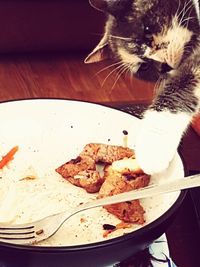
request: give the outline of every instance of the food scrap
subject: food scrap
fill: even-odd
[[[124,147],[128,147],[128,131],[127,130],[123,130],[123,145]]]
[[[81,223],[85,223],[86,221],[86,219],[82,217],[81,216],[80,221]]]
[[[20,179],[20,181],[29,180],[35,180],[37,177],[33,175],[30,175],[26,176]]]
[[[109,224],[103,224],[103,229],[106,230],[112,230],[116,229],[116,226]]]
[[[10,161],[14,159],[14,156],[15,154],[18,150],[18,146],[13,147],[5,156],[4,155],[0,161],[0,169],[1,169],[7,165]]]
[[[103,225],[103,229],[105,230],[103,234],[104,239],[105,238],[110,234],[117,230],[121,229],[125,229],[130,228],[133,226],[129,223],[126,223],[122,221],[123,222],[118,223],[116,226],[112,225],[106,224]]]
[[[37,231],[36,234],[39,235],[44,233],[44,231],[45,230],[41,229]]]

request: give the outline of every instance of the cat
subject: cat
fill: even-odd
[[[155,77],[160,79],[159,89],[149,108],[145,112],[141,122],[141,128],[137,136],[135,150],[138,163],[143,170],[148,174],[152,174],[161,172],[167,169],[175,154],[181,140],[192,120],[193,116],[199,112],[200,108],[200,35],[199,12],[199,0],[90,0],[90,4],[95,8],[106,13],[107,17],[105,28],[104,35],[99,44],[85,60],[86,63],[96,62],[109,58],[113,58],[119,62],[126,65],[132,74],[138,76],[143,79],[147,79],[151,76],[147,70],[153,71]]]

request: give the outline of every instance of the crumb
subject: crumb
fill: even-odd
[[[128,135],[128,131],[127,130],[123,130],[123,134],[126,135]]]
[[[33,175],[28,175],[28,176],[21,178],[20,181],[27,180],[33,180],[37,179],[37,177]]]
[[[45,232],[43,231],[45,230],[41,229],[37,231],[36,234],[39,235]]]
[[[80,222],[82,223],[86,222],[86,219],[84,218],[80,218]]]
[[[116,226],[109,224],[103,224],[103,229],[106,230],[112,230],[116,229]]]
[[[131,228],[132,226],[132,224],[123,222],[122,220],[120,223],[119,222],[116,226],[115,225],[113,229],[106,229],[104,233],[103,232],[103,236],[104,238],[108,237],[108,235],[119,229],[124,229]]]

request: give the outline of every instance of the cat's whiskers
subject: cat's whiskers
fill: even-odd
[[[124,37],[112,35],[108,35],[112,38],[128,41],[131,41],[133,39],[129,37]]]
[[[176,13],[175,14],[175,18],[177,16],[178,17],[180,5],[181,4],[181,0],[179,0],[178,7]]]
[[[192,3],[190,11],[187,18],[185,18],[182,22],[183,26],[186,21],[186,28],[188,28],[189,21],[193,19],[195,19],[195,17],[190,17],[190,15],[192,11],[192,7],[194,6],[194,2],[192,0]],[[185,34],[186,34],[186,33],[185,32]]]
[[[162,89],[163,87],[164,89],[165,80],[166,82],[165,78],[161,77],[159,77],[155,84],[153,94],[155,98],[157,94],[158,96],[158,94]]]
[[[182,27],[180,26],[183,24],[183,20],[185,20],[185,16],[190,9],[190,11],[189,15],[190,15],[192,8],[194,5],[194,4],[193,0],[188,1],[186,4],[186,1],[183,8],[178,15],[178,13],[176,14],[178,21],[177,19],[178,23],[178,26]],[[180,17],[181,15],[181,19]]]
[[[154,86],[153,93],[153,97],[156,98],[154,97],[158,94],[159,88],[160,90],[161,77],[159,77]]]
[[[129,77],[131,85],[133,84],[133,79],[134,75],[132,74],[135,74],[135,64],[134,64],[130,62],[128,62],[130,63],[126,62],[126,75],[129,74]]]
[[[178,13],[178,17],[182,15],[183,18],[184,16],[190,7],[193,6],[194,2],[193,4],[193,0],[189,0],[188,2],[185,2],[183,7],[182,10]],[[180,6],[180,2],[183,0],[180,0],[179,3],[179,8]],[[186,9],[187,7],[187,11]]]
[[[121,63],[120,65],[115,68],[106,76],[101,85],[101,87],[103,87],[108,78],[115,72],[119,69],[123,67],[126,63]]]
[[[177,67],[179,64],[181,60],[181,58],[185,50],[185,46],[181,43],[177,41],[177,36],[179,36],[179,31],[183,26],[187,28],[182,32],[183,40],[188,40],[188,25],[190,20],[195,18],[190,16],[192,10],[192,6],[195,4],[191,1],[186,2],[188,3],[185,2],[183,9],[178,13],[178,9],[175,18],[169,30],[174,32],[174,36],[169,45],[166,51],[166,59],[167,63],[173,67]],[[184,16],[189,12],[188,17]]]
[[[183,20],[182,22],[183,26],[185,22],[187,22],[186,27],[187,27],[190,20],[195,19],[194,15],[193,17],[188,17]]]
[[[189,52],[189,50],[191,46],[192,45],[185,45],[184,47],[184,51],[188,52],[186,51],[188,50]],[[187,21],[186,28],[188,28],[188,26],[190,19],[193,19],[195,17],[190,17],[185,21]],[[185,31],[185,38],[187,34]],[[191,11],[190,12],[191,14]]]
[[[187,5],[191,4],[191,6],[195,4],[194,3],[193,0],[189,0],[187,3],[185,2],[183,7],[181,11],[179,13],[179,9],[181,5],[181,1],[183,0],[179,0],[179,2],[177,10],[175,14],[175,16],[179,17],[179,15],[180,17],[182,13],[186,14],[184,13],[188,11],[186,10],[185,9],[189,6]]]
[[[129,79],[129,81],[132,87],[134,79],[133,78],[134,76],[130,70],[131,67],[130,64],[127,66],[126,75],[128,75]]]
[[[95,76],[99,75],[101,73],[106,70],[110,68],[115,67],[115,66],[123,63],[122,59],[121,61],[119,61],[115,63],[109,65],[105,67],[96,73]]]
[[[127,64],[124,64],[120,70],[119,70],[117,75],[116,78],[116,79],[112,87],[111,88],[110,94],[112,92],[116,84],[124,72],[125,74],[127,70],[128,72],[128,68]]]
[[[132,86],[133,84],[133,77],[132,73],[130,69],[131,69],[131,66],[130,66],[128,71],[130,72],[129,78],[130,76],[130,82]]]

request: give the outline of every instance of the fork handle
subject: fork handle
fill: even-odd
[[[164,184],[155,185],[140,189],[122,193],[112,196],[100,199],[94,200],[90,202],[88,202],[77,207],[77,212],[101,206],[106,205],[128,201],[149,197],[162,194],[164,193],[168,193],[191,188],[200,186],[200,174],[195,174],[197,175],[194,175],[179,179],[175,179],[175,180],[163,183]]]

